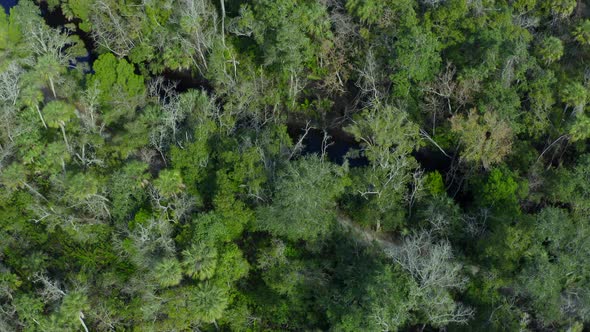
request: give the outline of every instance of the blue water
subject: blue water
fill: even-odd
[[[9,12],[10,8],[11,8],[17,4],[18,0],[0,0],[0,4],[4,9],[7,15]]]

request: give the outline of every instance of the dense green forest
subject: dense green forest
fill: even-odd
[[[590,0],[11,0],[0,13],[0,331],[558,331],[581,332],[590,327]]]

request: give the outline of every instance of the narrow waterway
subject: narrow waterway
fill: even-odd
[[[315,128],[308,130],[302,142],[304,146],[302,154],[320,154],[325,153],[329,160],[337,164],[343,164],[347,159],[350,167],[361,167],[369,164],[368,160],[363,157],[352,158],[349,153],[360,150],[360,146],[353,137],[342,129],[342,124],[328,126],[326,130]],[[177,83],[177,91],[182,92],[192,89],[202,89],[210,92],[213,90],[208,81],[203,77],[198,77],[187,71],[166,71],[161,75],[166,79]],[[437,170],[444,174],[451,168],[451,160],[437,151],[430,149],[422,149],[412,153],[423,169],[427,171]],[[50,12],[46,2],[42,2],[40,6],[42,15],[49,26],[56,28],[62,27],[68,23],[77,23],[67,20],[59,7]],[[99,55],[91,51],[95,48],[94,42],[89,34],[76,28],[73,33],[80,37],[88,51],[86,56],[77,58],[77,62],[85,64],[89,71],[92,72],[92,63]],[[294,120],[288,122],[288,133],[295,142],[306,133],[306,123]],[[341,116],[339,109],[345,109],[351,101],[346,98],[339,98],[335,104],[333,110],[334,116]],[[19,0],[0,0],[0,4],[4,7],[6,13],[17,4]]]

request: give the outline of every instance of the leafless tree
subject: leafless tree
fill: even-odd
[[[99,101],[100,91],[98,87],[98,82],[94,82],[94,84],[83,91],[81,98],[81,108],[77,110],[77,115],[87,132],[102,134],[105,124],[101,122],[100,115],[100,105]]]
[[[93,320],[98,322],[97,328],[101,331],[116,331],[116,326],[121,322],[121,318],[110,308],[105,305],[105,304],[101,302],[97,306],[96,304],[95,310],[91,311],[90,313],[94,319]]]
[[[305,88],[306,84],[306,80],[303,76],[301,70],[297,70],[292,67],[288,70],[290,74],[290,81],[289,96],[292,102],[292,107],[294,107],[298,96],[301,91]]]
[[[159,218],[153,218],[143,223],[137,224],[133,230],[128,232],[127,237],[131,242],[135,250],[130,253],[125,250],[120,251],[128,254],[132,262],[138,266],[143,267],[149,267],[162,256],[172,256],[176,251],[175,244],[172,238],[172,225],[166,220]],[[122,243],[116,241],[115,244],[117,247],[122,246]]]
[[[134,29],[129,25],[131,21],[124,18],[112,8],[110,4],[102,0],[95,2],[90,20],[92,24],[92,36],[98,45],[103,47],[120,57],[126,56],[135,46],[135,42],[131,37],[131,33]]]
[[[373,52],[369,48],[362,68],[358,70],[359,78],[356,83],[357,87],[361,90],[361,94],[368,96],[370,100],[368,103],[367,107],[375,106],[385,95],[381,87],[381,83],[383,79],[382,75],[382,71],[379,70],[379,66]]]
[[[254,23],[251,10],[248,10],[248,5],[240,6],[239,14],[238,16],[230,19],[227,25],[227,30],[228,32],[237,36],[244,36],[249,37],[253,34],[254,30],[253,26],[249,24],[243,24],[244,21],[248,21]],[[244,18],[248,15],[248,19]]]
[[[65,296],[66,294],[60,286],[59,281],[50,279],[48,276],[43,273],[35,273],[33,276],[33,281],[40,284],[44,287],[40,290],[40,294],[47,302],[51,302],[59,300]]]
[[[309,133],[312,128],[309,121],[306,124],[305,128],[303,130],[303,134],[299,136],[299,138],[291,150],[291,153],[288,159],[292,159],[293,157],[297,155],[303,150],[304,146],[303,142]]]
[[[409,215],[411,216],[413,206],[416,200],[420,198],[422,195],[424,184],[424,170],[420,169],[416,169],[412,174],[411,188],[409,192],[405,194],[405,198],[408,204]]]
[[[89,140],[85,137],[81,137],[75,139],[72,143],[72,154],[75,158],[74,161],[81,166],[85,168],[95,165],[101,167],[105,165],[104,160],[97,156],[96,151],[96,146]]]
[[[434,7],[439,5],[440,4],[445,2],[445,0],[420,0],[419,2],[423,4],[424,5],[430,6]]]
[[[409,172],[411,165],[409,159],[404,156],[396,156],[392,154],[384,154],[373,167],[374,172],[371,177],[371,185],[365,190],[358,190],[358,193],[363,197],[367,199],[371,196],[374,195],[380,198],[384,193],[389,192],[401,193],[405,190],[408,183],[412,178]]]
[[[322,52],[318,55],[320,58],[320,64],[329,68],[327,71],[329,73],[321,83],[322,88],[331,93],[338,94],[346,92],[345,82],[349,79],[353,69],[348,61],[355,46],[360,39],[359,27],[348,13],[343,2],[335,0],[325,0],[324,5],[330,9],[329,14],[329,18],[333,28],[332,29],[333,36],[331,41],[331,45],[326,45],[322,48]]]
[[[537,27],[540,23],[540,18],[532,15],[531,16],[529,12],[525,13],[513,14],[513,21],[515,25],[520,27],[524,29],[532,29]]]
[[[175,18],[183,30],[180,36],[182,43],[185,47],[186,51],[192,56],[193,62],[199,70],[203,71],[208,69],[207,58],[207,53],[213,46],[216,40],[222,37],[223,31],[220,34],[217,28],[218,17],[215,9],[209,0],[181,0],[177,8],[183,9],[176,12]]]
[[[23,71],[21,67],[15,62],[11,62],[0,74],[0,102],[15,105],[20,92],[20,77]]]
[[[577,288],[565,290],[561,295],[561,311],[569,317],[579,317],[583,320],[587,320],[590,316],[590,290],[586,287],[577,287]]]
[[[18,124],[16,116],[17,108],[16,106],[8,104],[0,104],[0,144],[2,144],[2,150],[6,152],[5,147],[13,144],[14,138],[27,131],[25,127]]]
[[[60,72],[60,68],[73,66],[75,62],[75,57],[80,55],[80,48],[73,47],[79,42],[78,37],[72,35],[68,28],[58,29],[52,28],[48,26],[42,21],[30,18],[25,18],[22,23],[25,31],[25,37],[31,50],[36,57],[36,64],[39,65],[39,74],[49,81],[49,84],[54,97],[57,98],[55,84],[63,81]]]
[[[477,238],[481,236],[485,233],[487,224],[487,220],[489,215],[489,209],[482,209],[475,214],[468,214],[463,216],[463,221],[465,225],[465,229],[468,234],[474,238]]]
[[[452,323],[466,323],[473,315],[473,310],[455,302],[450,295],[449,290],[463,290],[469,280],[461,274],[462,266],[454,260],[450,243],[445,240],[435,241],[431,233],[426,231],[422,231],[406,237],[400,246],[392,247],[386,250],[387,254],[413,277],[418,287],[414,295],[424,298],[422,311],[427,315],[430,323],[436,326],[442,326]]]
[[[77,54],[71,46],[75,45],[75,41],[71,34],[71,31],[65,28],[61,30],[49,27],[41,22],[29,21],[26,24],[27,29],[26,38],[28,39],[32,52],[38,56],[48,55],[57,60],[58,63],[63,66],[70,66]]]
[[[177,141],[177,132],[179,124],[186,116],[189,111],[182,104],[176,89],[177,84],[174,82],[166,82],[162,77],[158,77],[150,82],[148,86],[148,93],[159,101],[162,115],[159,119],[159,124],[150,135],[150,141],[157,150],[161,152],[166,144]]]
[[[425,97],[424,112],[428,113],[432,113],[432,135],[436,135],[436,130],[437,116],[446,114],[451,115],[457,111],[453,109],[452,102],[456,101],[460,108],[466,103],[457,92],[457,84],[454,80],[456,69],[451,63],[448,63],[444,71],[437,77],[435,81],[422,88],[426,92]]]
[[[160,211],[160,219],[175,223],[182,220],[192,212],[195,206],[195,198],[184,192],[179,194],[175,194],[171,197],[165,197],[153,186],[149,186],[148,190],[152,203],[152,205]]]
[[[444,240],[435,242],[430,232],[423,231],[410,235],[404,240],[403,244],[396,249],[389,252],[394,261],[400,265],[411,274],[418,283],[422,289],[432,287],[446,289],[463,289],[468,280],[461,275],[462,266],[454,261],[451,246],[449,242]]]

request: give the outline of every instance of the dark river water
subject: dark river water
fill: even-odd
[[[11,7],[15,6],[17,4],[18,0],[0,0],[0,4],[4,9],[4,11],[8,14]]]
[[[347,133],[340,128],[333,128],[326,131],[329,136],[326,152],[327,158],[334,163],[342,164],[350,151],[360,149],[359,144]],[[196,77],[189,72],[179,72],[167,71],[162,74],[167,79],[178,83],[177,88],[181,92],[191,89],[202,89],[212,92],[212,88],[204,78]],[[436,151],[423,149],[412,153],[424,169],[428,171],[434,170],[447,171],[451,161]],[[317,129],[311,129],[303,141],[304,145],[303,154],[321,154],[324,140],[324,131]],[[42,15],[49,26],[57,28],[66,24],[67,20],[59,8],[53,11],[48,11],[47,3],[42,2],[40,6]],[[80,37],[89,51],[88,55],[77,59],[78,62],[86,63],[90,69],[98,54],[90,52],[94,47],[94,43],[89,34],[77,29],[74,33]],[[304,133],[304,126],[300,123],[288,123],[288,131],[294,142]],[[348,158],[350,167],[361,167],[369,164],[367,158]],[[0,0],[0,2],[6,13],[17,4],[19,0]]]

